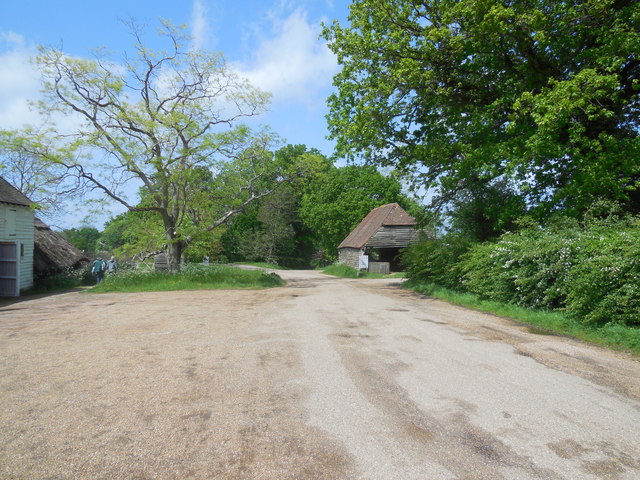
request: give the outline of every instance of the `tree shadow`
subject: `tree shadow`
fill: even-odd
[[[0,297],[0,309],[4,309],[4,308],[12,305],[34,300],[38,300],[44,298],[52,297],[65,294],[84,291],[92,287],[89,286],[82,286],[68,289],[45,292],[24,293],[17,297]]]

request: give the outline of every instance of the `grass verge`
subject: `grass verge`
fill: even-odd
[[[323,273],[337,277],[348,278],[361,278],[370,279],[393,278],[403,278],[405,274],[401,273],[385,274],[380,274],[365,272],[361,272],[354,268],[341,264],[335,264],[321,269]]]
[[[286,284],[278,275],[260,270],[247,270],[221,265],[198,265],[186,265],[181,272],[175,274],[135,271],[120,271],[115,275],[106,277],[101,283],[90,290],[93,293],[189,290],[216,289],[259,289],[280,286]]]
[[[609,324],[599,327],[585,325],[558,312],[538,311],[492,301],[483,300],[472,294],[458,292],[435,285],[408,281],[403,284],[404,287],[426,295],[475,310],[507,318],[530,326],[532,333],[545,334],[557,333],[618,350],[628,350],[640,356],[640,329],[616,324]]]
[[[263,268],[273,270],[289,270],[289,268],[285,267],[275,264],[264,262],[239,262],[238,265],[243,265]]]

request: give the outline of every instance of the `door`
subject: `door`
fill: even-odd
[[[19,280],[18,276],[19,272],[19,267],[18,263],[19,259],[18,255],[19,253],[18,244],[14,242],[0,242],[0,296],[19,296]]]

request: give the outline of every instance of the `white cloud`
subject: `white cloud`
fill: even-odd
[[[26,47],[23,37],[13,32],[0,32],[0,39],[4,45],[0,52],[0,128],[7,129],[17,129],[28,123],[36,123],[39,117],[36,112],[32,111],[29,106],[29,101],[39,98],[40,82],[39,72],[30,63],[30,58],[37,52],[32,48]]]
[[[207,44],[210,34],[210,27],[207,18],[207,9],[201,0],[195,0],[193,4],[191,16],[192,42],[192,46],[193,50],[200,50]]]
[[[332,78],[337,69],[336,58],[323,41],[319,39],[320,29],[319,24],[313,25],[308,22],[306,13],[300,8],[284,19],[272,18],[275,35],[262,41],[255,51],[250,64],[234,64],[240,75],[248,79],[254,86],[272,93],[275,101],[292,100],[304,102],[310,105],[317,102],[317,96],[321,91],[330,87]]]

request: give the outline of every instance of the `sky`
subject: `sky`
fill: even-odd
[[[146,43],[153,48],[160,19],[166,19],[177,25],[186,24],[194,46],[222,52],[231,66],[255,86],[272,94],[271,108],[259,120],[291,144],[304,144],[331,156],[335,144],[326,138],[328,134],[325,117],[327,112],[326,99],[332,90],[332,79],[339,69],[336,59],[319,36],[322,22],[329,23],[335,19],[345,25],[350,0],[111,0],[103,3],[89,0],[0,0],[0,129],[17,129],[26,124],[38,124],[37,114],[29,108],[29,102],[38,99],[40,87],[38,74],[29,63],[38,45],[58,47],[71,56],[89,57],[93,49],[104,46],[119,59],[125,51],[131,52],[132,40],[123,21],[132,20],[147,27]]]

